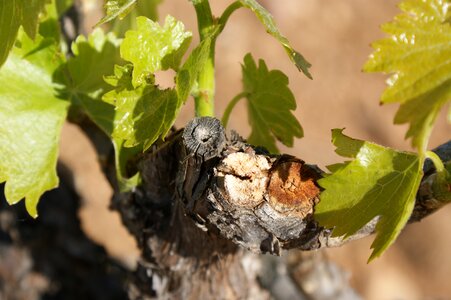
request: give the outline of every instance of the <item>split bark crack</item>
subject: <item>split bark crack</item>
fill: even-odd
[[[233,132],[227,136],[219,121],[213,118],[196,118],[190,122],[181,134],[176,133],[168,137],[164,147],[156,151],[158,144],[144,155],[138,165],[142,178],[142,184],[133,192],[116,194],[113,204],[119,211],[126,226],[136,238],[143,251],[142,261],[135,277],[132,299],[144,296],[200,299],[217,298],[212,296],[212,292],[224,299],[240,299],[259,294],[261,300],[269,295],[261,289],[256,274],[244,269],[243,260],[247,252],[280,254],[283,249],[313,250],[325,247],[337,247],[348,241],[368,236],[374,232],[378,219],[373,220],[356,233],[345,240],[340,237],[331,237],[331,229],[319,226],[313,215],[315,205],[319,202],[320,187],[316,183],[324,173],[318,168],[290,155],[271,155],[264,150],[247,144],[239,135]],[[432,197],[429,179],[434,173],[433,166],[427,163],[422,187],[418,193],[416,205],[410,221],[418,221],[444,205]],[[451,141],[436,150],[445,162],[451,159]],[[203,283],[193,287],[194,282]]]

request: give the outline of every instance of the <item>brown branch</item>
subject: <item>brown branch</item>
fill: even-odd
[[[175,139],[169,146],[147,153],[139,167],[142,175],[143,183],[136,191],[129,193],[117,193],[112,205],[119,210],[126,226],[136,238],[142,250],[142,257],[132,283],[130,299],[146,299],[150,298],[167,299],[213,299],[219,297],[225,299],[247,299],[252,295],[260,299],[269,299],[269,294],[259,288],[256,273],[244,267],[245,254],[236,244],[217,233],[209,232],[187,214],[183,202],[177,196],[176,190],[179,183],[176,174],[183,174],[178,168],[185,158],[181,153],[181,138]],[[193,170],[188,175],[193,178],[200,173]],[[181,137],[177,134],[172,137]]]
[[[251,146],[233,138],[229,140],[217,140],[199,139],[198,131],[202,131],[202,137],[213,126],[212,132],[225,135],[219,122],[212,119],[197,119],[188,125],[183,136],[187,151],[187,174],[192,170],[208,170],[201,176],[189,177],[185,178],[183,199],[190,199],[186,209],[198,220],[202,220],[202,226],[217,228],[223,236],[254,252],[280,254],[281,249],[297,248],[305,250],[339,246],[346,242],[368,236],[374,232],[378,219],[374,219],[356,233],[345,240],[341,237],[331,237],[331,230],[318,225],[313,215],[314,207],[319,201],[320,188],[316,184],[323,172],[315,166],[307,165],[301,160],[287,155],[273,156],[259,152]],[[431,183],[435,175],[432,166],[428,163],[417,199],[411,222],[420,220],[447,203],[434,199]],[[450,141],[437,151],[446,162],[450,155]],[[209,150],[207,157],[202,152],[204,148]],[[196,192],[191,188],[195,186]],[[200,145],[195,147],[196,142]]]
[[[228,137],[217,119],[210,118],[198,118],[189,123],[181,135],[175,134],[167,138],[164,148],[158,150],[158,144],[144,155],[138,166],[142,176],[142,185],[132,192],[115,195],[114,206],[121,213],[124,223],[136,238],[144,253],[134,283],[132,298],[139,298],[145,295],[153,297],[207,299],[220,295],[226,295],[238,299],[252,297],[265,298],[269,296],[258,282],[258,274],[244,269],[244,248],[256,253],[269,253],[279,255],[283,249],[313,250],[318,248],[339,246],[345,242],[373,234],[377,218],[348,239],[331,237],[331,230],[319,226],[313,215],[314,207],[318,203],[320,190],[316,183],[323,173],[317,167],[305,164],[302,160],[286,155],[270,155],[263,149],[255,148],[245,143],[235,132]],[[415,212],[412,216],[412,221],[417,221],[436,210],[439,206],[428,191],[422,189],[418,196]],[[430,165],[424,180],[424,185],[433,174]]]

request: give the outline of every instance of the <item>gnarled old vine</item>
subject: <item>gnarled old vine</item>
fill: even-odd
[[[143,256],[133,282],[132,299],[144,296],[195,299],[220,298],[225,299],[234,298],[239,299],[253,297],[265,298],[269,295],[260,287],[255,270],[249,267],[258,261],[249,252],[280,255],[283,249],[315,250],[320,248],[338,246],[348,241],[366,236],[374,232],[378,219],[374,219],[354,235],[345,240],[341,237],[331,237],[331,229],[319,226],[314,217],[315,204],[319,202],[320,189],[316,181],[322,177],[322,170],[290,155],[270,155],[263,149],[251,146],[235,133],[227,135],[217,119],[206,117],[193,119],[182,132],[176,132],[167,139],[163,148],[156,146],[146,153],[138,165],[143,178],[142,185],[132,192],[116,194],[114,207],[119,210],[126,225],[137,239],[143,251]],[[416,222],[443,205],[441,201],[436,201],[428,188],[428,178],[433,175],[432,165],[427,165],[423,187],[419,192],[415,210],[411,220]],[[438,152],[444,161],[450,160],[449,142]]]

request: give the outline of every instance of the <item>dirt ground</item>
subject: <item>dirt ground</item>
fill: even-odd
[[[252,12],[242,9],[232,16],[217,44],[217,94],[216,114],[221,116],[229,100],[241,90],[241,63],[245,53],[252,52],[254,58],[264,58],[270,68],[283,70],[290,77],[290,86],[297,98],[298,108],[295,113],[304,128],[305,138],[296,141],[293,148],[280,147],[282,151],[299,157],[320,167],[340,161],[330,142],[330,129],[347,127],[345,133],[356,138],[374,141],[384,145],[406,150],[411,149],[403,137],[407,126],[393,126],[392,121],[397,105],[379,107],[379,97],[384,87],[385,76],[361,73],[361,67],[371,52],[370,43],[384,35],[379,29],[379,25],[390,20],[398,13],[397,1],[331,0],[266,0],[261,2],[273,15],[280,29],[289,39],[294,47],[304,55],[312,64],[311,72],[315,80],[307,79],[294,67],[279,44],[267,34]],[[355,288],[367,299],[451,299],[451,257],[451,238],[444,229],[451,225],[451,207],[447,207],[420,223],[408,226],[399,239],[383,256],[370,264],[366,263],[370,250],[371,238],[352,243],[344,247],[327,251],[330,258],[348,271]],[[92,147],[75,126],[67,124],[61,142],[61,158],[75,173],[76,185],[85,201],[85,208],[80,212],[84,226],[89,235],[107,248],[110,253],[132,266],[138,254],[133,241],[121,226],[117,214],[109,211],[107,207],[112,191],[101,174]],[[196,25],[191,4],[185,0],[166,0],[161,7],[159,16],[163,17],[168,13],[183,21],[188,29],[195,32]],[[250,132],[244,105],[240,104],[229,121],[229,128],[239,131],[244,137]],[[450,127],[442,115],[432,136],[431,147],[436,146],[450,138]],[[98,19],[102,1],[84,0],[84,9],[87,13],[86,28],[90,28]],[[177,125],[181,126],[193,116],[192,102],[183,109]],[[212,0],[213,11],[218,15],[231,1]],[[163,85],[174,84],[170,73],[161,73],[157,80]]]

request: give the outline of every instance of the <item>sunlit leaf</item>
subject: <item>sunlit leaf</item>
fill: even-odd
[[[312,66],[300,53],[293,49],[286,37],[282,35],[277,27],[275,22],[271,14],[255,0],[240,0],[243,6],[248,8],[252,10],[260,21],[265,27],[268,33],[270,34],[280,42],[286,51],[290,58],[295,64],[299,71],[303,72],[308,78],[313,79],[308,69]]]
[[[264,146],[273,153],[277,152],[277,148],[275,142],[276,139],[288,146],[292,146],[294,137],[303,137],[303,132],[302,128],[292,112],[296,107],[296,102],[293,94],[288,87],[288,77],[278,70],[269,70],[263,60],[259,60],[259,65],[257,66],[251,55],[247,54],[244,59],[244,64],[242,67],[244,92],[247,92],[249,121],[252,128],[252,132],[248,139],[251,144]]]
[[[154,83],[153,78],[148,77],[147,82],[135,88],[132,84],[132,65],[127,65],[123,67],[119,66],[115,66],[115,75],[106,77],[106,81],[114,87],[113,90],[104,95],[103,99],[108,103],[113,104],[116,108],[116,119],[112,136],[117,139],[121,139],[125,140],[124,146],[131,147],[142,145],[142,149],[145,150],[151,146],[159,137],[164,137],[170,129],[175,119],[178,108],[178,100],[176,91],[173,89],[160,90]]]
[[[426,150],[429,137],[435,119],[442,106],[451,99],[451,26],[446,16],[451,6],[450,1],[440,0],[408,0],[401,3],[400,8],[405,12],[395,17],[393,22],[385,24],[381,28],[391,36],[373,44],[375,51],[370,57],[364,68],[367,72],[383,72],[392,74],[388,81],[388,87],[383,93],[381,101],[385,103],[397,102],[401,104],[400,108],[395,117],[395,123],[409,123],[409,129],[405,137],[412,137],[412,143],[422,154]]]
[[[332,133],[333,143],[337,147],[336,152],[344,157],[353,159],[340,165],[333,165],[333,173],[320,180],[319,184],[325,189],[320,196],[321,201],[315,208],[315,219],[319,221],[322,226],[333,228],[332,236],[342,236],[347,237],[353,234],[375,218],[379,218],[376,228],[376,237],[371,247],[374,249],[369,260],[377,257],[391,245],[407,222],[413,210],[416,195],[422,176],[422,169],[423,161],[416,154],[398,151],[368,142],[353,139],[342,134],[342,130],[334,129]]]
[[[40,197],[44,192],[56,187],[58,183],[56,168],[60,131],[67,112],[68,102],[55,97],[52,74],[58,66],[62,63],[63,59],[57,50],[56,44],[42,43],[46,40],[38,36],[35,43],[24,35],[20,42],[21,47],[14,50],[5,64],[0,70],[0,182],[6,181],[5,194],[7,201],[12,204],[17,202],[24,198],[27,210],[33,217],[37,216],[37,204]]]
[[[171,16],[167,16],[163,27],[151,20],[144,17],[137,17],[137,30],[129,30],[126,34],[120,50],[122,58],[133,63],[133,84],[135,87],[145,82],[146,77],[159,70],[166,70],[170,68],[177,70],[180,64],[182,58],[190,43],[192,35],[191,32],[185,31],[183,23],[176,20]]]

